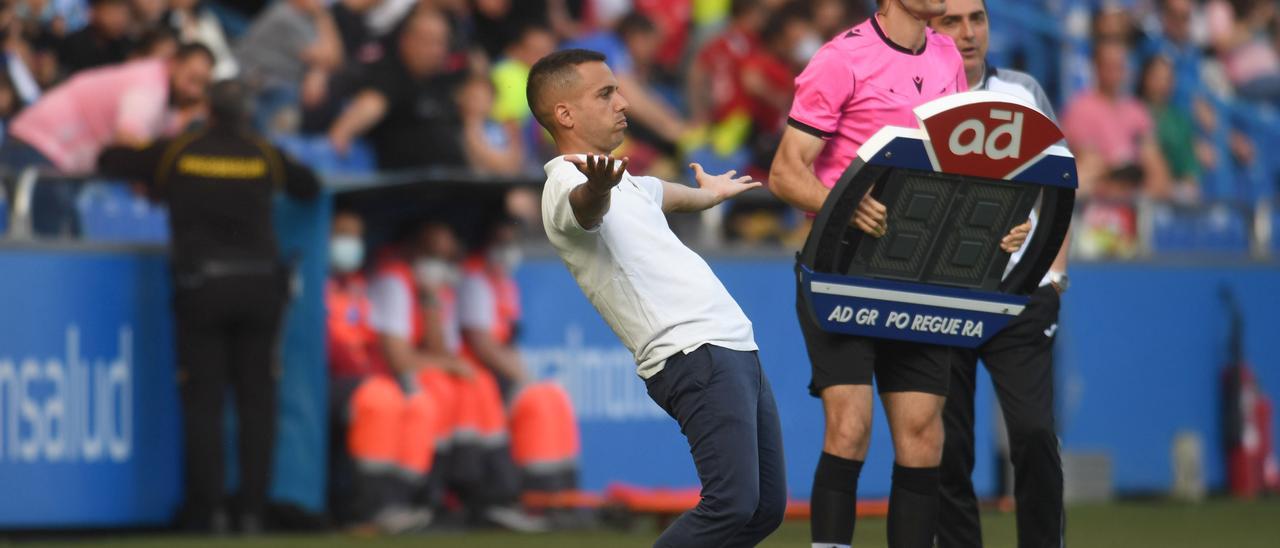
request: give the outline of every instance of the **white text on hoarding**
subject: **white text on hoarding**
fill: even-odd
[[[88,359],[80,355],[80,333],[76,325],[66,327],[64,357],[21,357],[0,356],[0,461],[21,462],[124,462],[130,458],[132,451],[132,329],[127,325],[119,328],[117,357]]]

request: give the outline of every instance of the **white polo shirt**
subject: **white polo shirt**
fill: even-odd
[[[1012,95],[1034,105],[1043,113],[1056,123],[1057,119],[1053,108],[1046,94],[1036,80],[1028,74],[1010,69],[998,69],[988,65],[982,82],[972,89],[979,90],[988,90]],[[1004,272],[1004,276],[1008,275],[1020,261],[1030,241],[1029,237],[1018,250],[1012,254]],[[1038,222],[1038,212],[1034,210],[1030,213],[1031,229],[1033,234]],[[1045,286],[1051,282],[1047,272],[1041,281],[1040,286]]]
[[[706,343],[740,351],[757,350],[751,323],[704,260],[682,243],[670,229],[662,209],[663,181],[624,173],[622,182],[612,190],[610,207],[601,224],[588,231],[579,225],[569,201],[569,193],[587,178],[561,156],[544,165],[547,177],[542,196],[542,213],[546,234],[588,299],[634,356],[639,376],[647,379],[661,371],[667,358],[679,352],[689,352]]]

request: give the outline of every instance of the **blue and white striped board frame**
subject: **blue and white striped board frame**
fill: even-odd
[[[885,126],[867,141],[831,191],[799,256],[796,270],[802,298],[807,299],[817,324],[827,332],[968,348],[979,347],[1021,313],[1060,249],[1070,223],[1077,179],[1074,156],[1061,143],[1061,130],[1047,117],[1018,97],[987,91],[961,93],[933,101],[914,109],[922,129]],[[858,202],[888,170],[906,169],[1041,186],[1037,225],[1019,263],[1000,283],[999,291],[994,291],[848,275],[835,272],[835,248],[850,240],[855,248],[862,232],[846,230]],[[1000,133],[1010,136],[1002,141],[995,136]]]

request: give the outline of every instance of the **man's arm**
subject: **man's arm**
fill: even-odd
[[[346,153],[354,139],[368,131],[381,121],[386,114],[388,107],[388,99],[384,94],[374,89],[365,89],[358,94],[345,109],[330,129],[328,135],[333,148],[340,153]]]
[[[587,154],[585,158],[579,158],[575,156],[566,156],[565,160],[573,164],[581,173],[587,177],[587,181],[574,188],[569,194],[569,202],[577,222],[583,229],[591,230],[600,225],[609,208],[611,191],[621,180],[629,162],[625,157],[619,161],[608,155]]]
[[[513,349],[499,343],[487,329],[475,328],[464,328],[462,332],[464,340],[479,361],[501,376],[518,384],[527,381],[527,373],[519,353]]]
[[[652,130],[660,137],[666,141],[674,143],[678,141],[684,132],[686,125],[675,111],[655,95],[644,82],[632,75],[623,73],[617,75],[619,88],[630,103],[629,115]]]
[[[334,70],[342,64],[344,52],[340,34],[332,17],[324,2],[314,2],[314,10],[307,15],[312,18],[316,31],[316,39],[299,53],[303,62],[307,64],[310,70],[317,70],[327,72]]]
[[[1071,232],[1068,230],[1061,247],[1050,268],[1051,272],[1067,273],[1068,258],[1071,240]],[[1059,287],[1055,284],[1055,288],[1060,294],[1064,288]]]
[[[284,170],[284,190],[286,194],[296,199],[309,200],[318,195],[321,185],[320,181],[313,170],[299,163],[289,156],[277,151],[282,159]]]
[[[168,140],[155,142],[142,148],[116,145],[105,147],[98,157],[97,168],[98,172],[108,177],[124,179],[133,182],[142,182],[149,186],[157,184],[159,176],[157,171],[165,150],[170,145]]]
[[[691,118],[694,124],[705,124],[710,117],[707,95],[709,89],[707,71],[703,70],[701,60],[696,57],[690,65],[686,81],[686,95]]]
[[[420,305],[423,309],[423,343],[422,348],[418,350],[419,359],[424,360],[426,365],[438,367],[452,374],[463,377],[470,377],[472,373],[471,369],[465,365],[456,353],[448,348],[445,335],[444,312],[439,305],[439,301],[432,297]],[[425,289],[426,293],[433,293],[434,289]]]
[[[420,368],[421,362],[411,343],[404,338],[396,335],[382,333],[378,333],[378,340],[383,353],[391,369],[396,373],[400,375],[412,374]]]
[[[789,125],[785,130],[770,172],[770,189],[783,201],[804,211],[815,214],[820,211],[830,191],[816,176],[813,170],[814,162],[825,146],[825,141],[819,137]],[[869,235],[880,237],[887,231],[886,208],[868,194],[864,196],[855,213],[852,224]]]
[[[464,151],[473,170],[483,173],[489,173],[503,175],[515,175],[520,173],[524,162],[523,151],[519,129],[512,124],[503,124],[503,131],[507,134],[508,140],[505,146],[499,147],[491,144],[486,133],[485,121],[481,119],[468,119],[463,122],[461,138],[462,138]]]
[[[1143,169],[1145,192],[1150,196],[1157,199],[1167,199],[1171,197],[1173,189],[1170,174],[1162,152],[1153,134],[1148,132],[1140,144],[1139,161]]]
[[[706,210],[746,191],[762,186],[761,182],[754,182],[750,176],[735,177],[736,171],[732,170],[726,173],[714,176],[705,173],[699,164],[693,163],[689,165],[693,169],[698,189],[681,184],[662,181],[662,208],[665,213],[678,212],[694,212]]]

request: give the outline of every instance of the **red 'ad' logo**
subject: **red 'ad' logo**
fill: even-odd
[[[972,92],[950,96],[927,104],[915,110],[928,137],[933,156],[942,172],[969,175],[995,179],[1003,179],[1033,160],[1048,147],[1062,139],[1063,133],[1050,119],[1033,108],[1005,95],[992,92]]]

